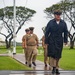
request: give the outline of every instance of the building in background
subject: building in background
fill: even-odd
[[[5,44],[6,46],[5,41],[3,41],[0,37],[0,46],[5,46]]]

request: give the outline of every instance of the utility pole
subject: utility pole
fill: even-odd
[[[16,54],[16,31],[15,33],[16,25],[16,11],[15,0],[13,0],[14,13],[13,17],[14,15],[14,20],[13,27],[14,29],[13,34],[13,55]]]

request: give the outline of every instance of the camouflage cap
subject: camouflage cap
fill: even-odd
[[[54,14],[59,15],[63,14],[62,13],[61,10],[56,10],[55,9]]]

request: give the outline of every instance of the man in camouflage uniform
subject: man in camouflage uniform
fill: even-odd
[[[26,60],[25,64],[27,64],[28,58],[27,54],[28,56],[28,54],[27,50],[28,52],[27,48],[27,44],[25,43],[27,43],[26,36],[27,38],[30,34],[30,30],[29,29],[25,29],[26,34],[22,37],[22,47],[24,50],[25,56],[25,60]]]
[[[30,27],[29,30],[30,28],[30,36],[29,36],[25,39],[27,39],[27,44],[28,56],[28,61],[29,67],[33,66],[30,64],[32,63],[35,67],[36,65],[35,61],[37,56],[38,50],[37,49],[38,43],[38,39],[37,35],[33,33],[34,27]]]

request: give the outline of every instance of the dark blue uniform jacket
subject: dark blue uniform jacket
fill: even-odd
[[[58,59],[62,57],[61,56],[63,46],[63,42],[66,43],[67,43],[68,40],[67,39],[68,32],[66,23],[62,20],[60,20],[59,24],[57,24],[55,19],[52,19],[52,21],[51,19],[47,25],[45,35],[45,43],[48,44],[48,56],[51,57]]]

